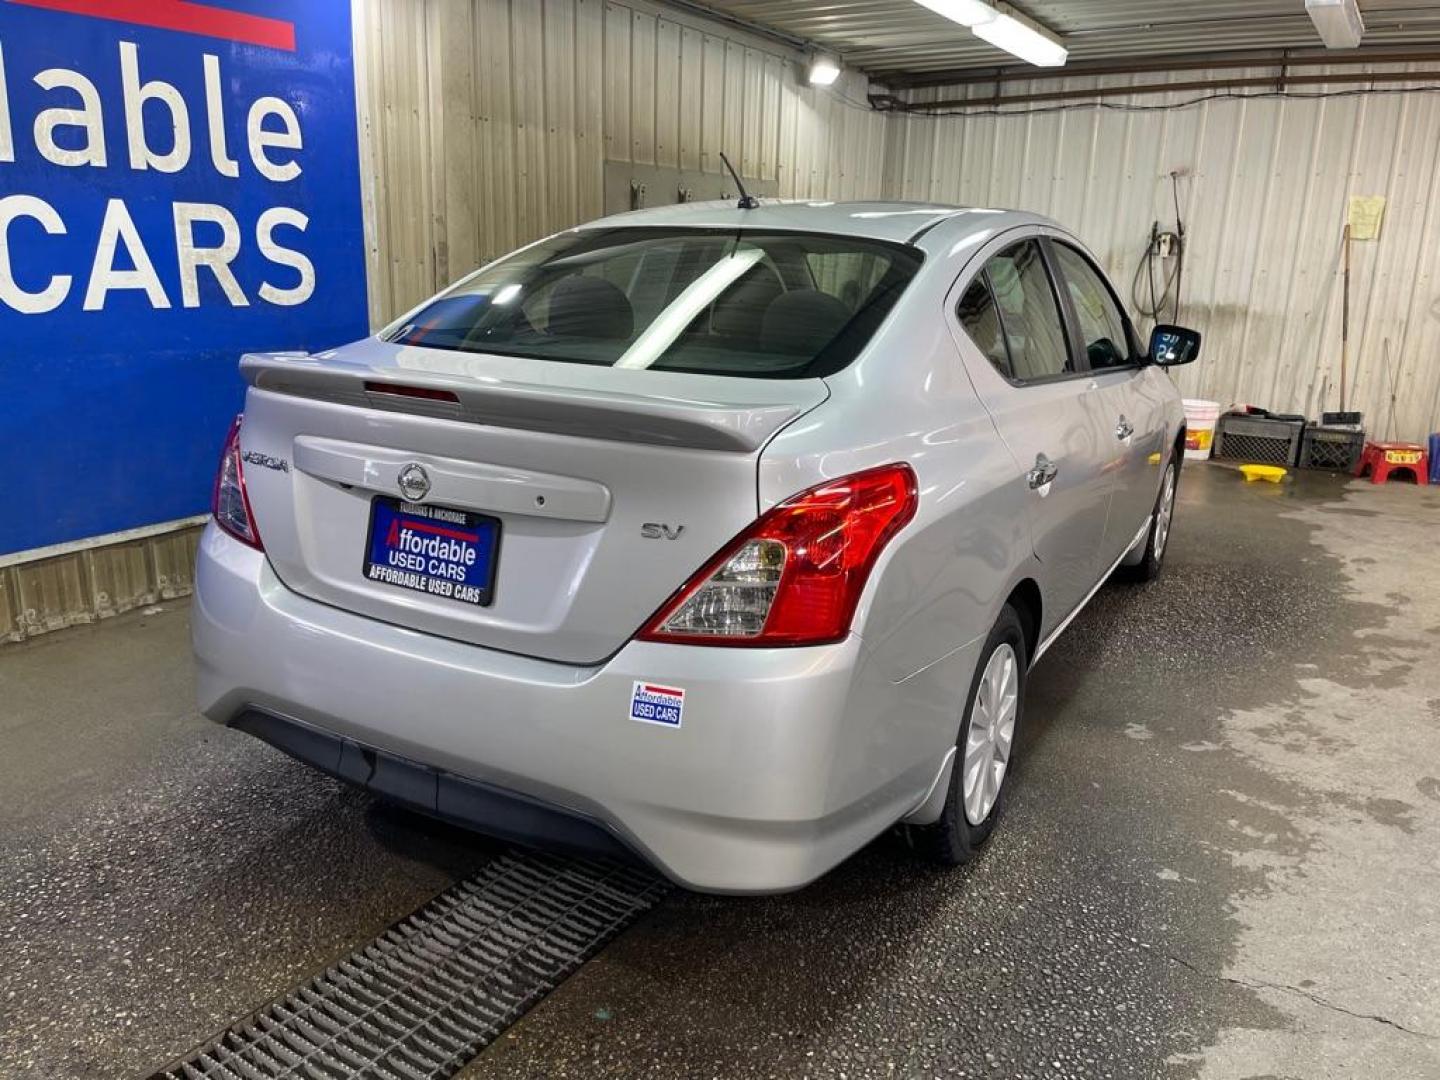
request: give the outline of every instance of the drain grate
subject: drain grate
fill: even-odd
[[[356,1076],[378,1080],[426,1080],[449,1077],[618,931],[657,900],[669,886],[644,870],[538,854],[504,854],[329,970],[235,1026],[186,1057],[153,1074],[150,1080],[337,1080]]]

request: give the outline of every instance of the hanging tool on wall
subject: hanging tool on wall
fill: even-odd
[[[1343,230],[1343,247],[1344,257],[1341,335],[1341,357],[1339,383],[1339,403],[1341,412],[1346,411],[1346,395],[1349,348],[1350,298],[1351,264],[1351,224],[1347,222]]]
[[[1349,356],[1351,312],[1351,256],[1352,242],[1375,241],[1379,240],[1386,204],[1385,196],[1352,196],[1347,199],[1346,220],[1342,233],[1343,276],[1341,326],[1341,349],[1339,383],[1340,412],[1347,411],[1347,393],[1349,389]]]
[[[1143,317],[1153,321],[1178,323],[1180,319],[1185,249],[1185,229],[1180,210],[1178,191],[1179,169],[1170,173],[1176,225],[1174,231],[1162,230],[1159,220],[1154,222],[1144,250],[1132,281],[1131,299],[1136,311]],[[1142,273],[1147,278],[1149,303],[1148,308],[1140,291]],[[1161,265],[1158,272],[1161,286],[1157,291],[1157,260]]]

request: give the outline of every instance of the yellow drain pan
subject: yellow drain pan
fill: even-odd
[[[1239,466],[1239,470],[1244,476],[1247,483],[1259,480],[1268,481],[1272,483],[1279,483],[1286,475],[1288,470],[1283,467],[1260,464],[1244,464]]]

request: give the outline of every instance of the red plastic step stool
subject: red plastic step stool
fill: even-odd
[[[1378,484],[1386,482],[1392,471],[1400,470],[1410,471],[1418,485],[1428,484],[1429,470],[1429,457],[1426,448],[1420,444],[1392,442],[1366,442],[1354,475],[1363,476],[1369,469],[1372,482]]]

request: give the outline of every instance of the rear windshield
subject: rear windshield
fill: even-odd
[[[634,227],[566,233],[526,248],[468,278],[423,308],[389,337],[399,343],[454,350],[494,353],[573,363],[734,376],[792,378],[825,375],[848,366],[875,331],[920,266],[919,252],[900,245],[834,235]]]

